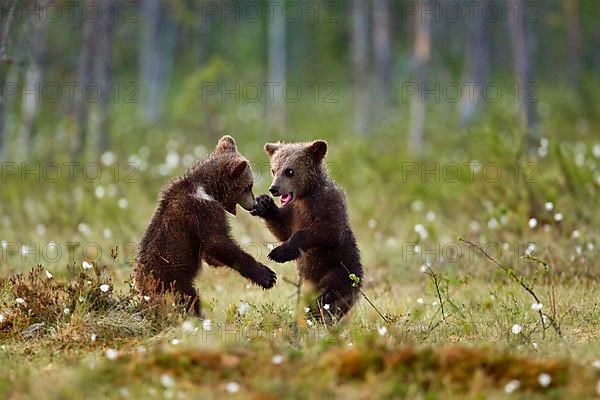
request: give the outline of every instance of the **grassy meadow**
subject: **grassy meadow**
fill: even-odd
[[[461,130],[456,121],[434,118],[444,105],[433,105],[427,131],[429,148],[421,158],[406,151],[406,118],[388,121],[369,137],[359,138],[348,130],[349,104],[289,104],[291,126],[302,127],[285,133],[268,129],[256,105],[238,104],[221,111],[220,131],[235,136],[240,151],[251,161],[255,174],[255,194],[265,193],[270,182],[268,160],[261,148],[266,141],[327,139],[330,148],[326,159],[331,176],[344,188],[365,271],[364,296],[349,316],[333,329],[304,317],[304,294],[298,296],[294,263],[276,265],[265,258],[275,240],[260,222],[241,209],[231,223],[235,237],[245,249],[278,273],[277,287],[265,292],[229,270],[204,266],[197,283],[206,320],[189,317],[168,298],[143,298],[132,292],[129,282],[136,246],[152,214],[161,186],[212,149],[217,138],[202,133],[206,123],[183,91],[173,99],[173,121],[151,128],[135,122],[125,104],[113,117],[115,150],[102,155],[95,163],[75,165],[71,176],[65,159],[50,167],[44,157],[67,142],[75,127],[70,120],[42,128],[59,132],[37,142],[40,162],[5,164],[0,199],[1,280],[0,300],[0,399],[46,399],[345,398],[351,399],[420,398],[590,398],[600,395],[599,225],[600,165],[599,123],[592,118],[577,117],[577,105],[564,96],[539,105],[543,137],[535,155],[524,152],[520,133],[514,126],[513,104],[497,104],[470,130]]]

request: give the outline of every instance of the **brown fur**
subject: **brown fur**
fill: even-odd
[[[231,237],[225,211],[235,215],[237,203],[250,210],[255,204],[252,188],[253,180],[248,161],[237,152],[233,138],[225,135],[219,142],[214,152],[206,158],[195,163],[187,172],[164,187],[158,206],[141,242],[134,274],[135,287],[142,293],[158,293],[172,289],[187,299],[189,306],[193,306],[196,312],[200,315],[200,305],[193,282],[200,268],[201,259],[214,266],[228,266],[263,288],[272,288],[276,281],[275,273],[242,250]]]
[[[317,303],[312,306],[312,312],[324,318],[326,322],[343,317],[352,307],[358,296],[360,285],[353,287],[349,275],[354,274],[362,280],[363,272],[355,238],[349,224],[344,194],[340,188],[328,177],[322,162],[328,146],[325,141],[317,141],[309,144],[266,144],[265,149],[270,156],[274,181],[270,191],[278,196],[293,191],[294,201],[282,207],[278,207],[269,195],[258,196],[256,206],[252,213],[263,218],[271,232],[283,243],[272,251],[267,257],[277,262],[284,262],[296,259],[299,272],[303,279],[313,284],[319,295]],[[292,169],[293,176],[286,176],[286,169]],[[322,309],[325,304],[330,304],[329,310]]]

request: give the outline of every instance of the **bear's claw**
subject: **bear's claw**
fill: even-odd
[[[257,284],[264,289],[268,289],[272,288],[275,284],[277,280],[276,273],[269,268],[261,264],[259,264],[256,275],[253,280]]]
[[[293,260],[299,257],[300,253],[299,249],[290,246],[284,243],[274,249],[269,253],[267,257],[272,260],[276,262],[282,263]]]
[[[250,211],[251,215],[262,217],[267,217],[272,215],[277,211],[277,206],[272,198],[268,195],[263,194],[256,198],[256,203],[254,209]]]

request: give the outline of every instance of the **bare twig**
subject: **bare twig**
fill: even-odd
[[[477,250],[481,253],[483,257],[497,266],[507,274],[512,279],[516,282],[528,293],[533,297],[537,304],[541,304],[541,301],[535,292],[525,281],[522,277],[517,276],[513,270],[505,266],[486,252],[481,246],[477,244],[461,238],[459,240]],[[540,309],[538,311],[544,333],[547,328],[544,320],[547,319],[557,334],[562,337],[560,326],[553,317],[543,313]]]
[[[442,316],[442,320],[447,324],[446,317],[444,309],[444,303],[441,294],[440,285],[438,276],[428,264],[426,267],[428,271],[426,274],[431,277],[435,287],[438,298],[440,302],[440,307]]]
[[[385,323],[389,323],[388,319],[383,315],[375,305],[362,290],[360,287],[356,287],[360,293],[367,301],[371,306],[384,321]],[[345,265],[344,263],[340,263],[346,270],[348,273],[350,278],[350,275],[353,275]],[[360,280],[360,277],[356,279]]]

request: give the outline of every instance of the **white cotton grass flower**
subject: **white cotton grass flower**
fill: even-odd
[[[87,236],[91,234],[91,229],[89,225],[82,222],[78,225],[78,229],[81,234],[85,236]]]
[[[105,166],[110,166],[114,164],[116,160],[116,157],[114,153],[110,151],[106,151],[101,155],[100,159],[101,163]]]
[[[102,284],[101,286],[100,284],[100,289],[103,293],[107,293],[110,289],[110,285],[106,284]]]
[[[125,198],[120,198],[117,203],[119,208],[124,209],[128,208],[128,200]]]
[[[148,302],[151,298],[149,297],[151,296],[145,295],[144,294],[143,299]]]
[[[182,328],[184,332],[193,332],[195,328],[195,327],[192,321],[187,320],[182,323]]]
[[[70,308],[66,307],[63,309],[63,313],[66,315],[69,315],[71,312]]]
[[[94,333],[92,333],[90,337],[91,342],[95,342],[97,339],[97,335]]]
[[[103,231],[103,235],[105,239],[110,239],[112,235],[112,231],[108,228],[104,228]]]
[[[324,304],[323,307],[323,309],[327,311],[330,310],[330,304]]]
[[[305,313],[309,313],[310,312],[310,308],[308,307],[304,307],[304,311]]]
[[[278,354],[272,357],[272,363],[276,365],[278,365],[282,364],[285,360],[283,356]]]
[[[554,204],[551,202],[546,202],[544,206],[547,211],[552,211],[554,208]]]
[[[82,263],[82,267],[84,270],[88,270],[93,268],[94,267],[93,263],[88,263],[87,261],[83,261]]]
[[[495,230],[494,229],[498,228],[498,220],[495,218],[491,218],[488,222],[487,224],[489,229]]]
[[[47,279],[53,279],[53,275],[48,271],[46,269],[45,273],[47,277]]]
[[[419,298],[416,300],[417,304],[422,305],[424,304],[424,300],[423,298]]]
[[[378,333],[380,336],[384,336],[386,335],[388,330],[387,331],[387,327],[383,326],[382,326],[378,328],[377,329]]]
[[[529,256],[536,252],[537,248],[537,247],[535,243],[529,243],[525,251],[525,253],[528,257]]]
[[[595,369],[600,369],[600,359],[599,359],[592,361],[592,367],[597,368]]]
[[[522,330],[522,329],[521,325],[517,324],[514,324],[511,328],[511,332],[516,335],[520,334]]]
[[[538,222],[536,218],[530,218],[528,222],[529,227],[532,229],[536,228],[538,224]]]
[[[428,211],[426,215],[426,219],[430,222],[432,222],[436,220],[436,213],[432,211]]]
[[[427,230],[423,224],[416,224],[414,227],[414,231],[418,234],[421,240],[424,240],[428,238],[429,234]]]
[[[233,393],[231,394],[238,393],[241,387],[240,388],[240,384],[234,381],[232,381],[227,383],[225,388],[228,393]]]
[[[242,316],[247,314],[250,308],[250,306],[248,303],[244,302],[240,302],[237,306],[237,312]]]
[[[312,326],[310,327],[314,326],[314,322],[310,319],[307,319],[307,322],[308,326]]]
[[[538,382],[542,387],[546,387],[550,385],[552,381],[552,377],[549,374],[545,373],[540,373],[538,377]]]
[[[166,388],[170,388],[174,386],[175,386],[175,380],[171,375],[164,373],[166,374],[162,374],[160,378],[161,385],[165,387]]]
[[[21,305],[25,304],[26,300],[20,297],[17,297],[15,300],[16,303]]]
[[[532,310],[538,312],[536,311],[541,311],[543,308],[543,304],[539,303],[533,303],[531,306]]]
[[[206,320],[203,320],[202,325],[204,331],[212,331],[213,329],[213,324],[211,320],[207,319],[204,319]]]
[[[416,212],[419,212],[423,210],[424,206],[424,205],[423,201],[420,200],[416,200],[411,203],[411,209]]]
[[[100,199],[104,198],[106,193],[106,188],[105,190],[104,186],[97,186],[95,189],[95,196],[99,199]]]
[[[504,388],[505,393],[510,394],[514,392],[519,389],[520,385],[520,381],[516,380],[512,380],[507,383]]]
[[[112,361],[117,359],[119,355],[118,351],[114,349],[110,348],[105,351],[105,355],[107,359]]]
[[[371,229],[375,229],[377,226],[377,221],[374,219],[369,219],[368,224],[369,228]]]
[[[430,266],[429,265],[425,263],[426,264],[424,264],[420,267],[420,271],[421,273],[425,273],[429,270]]]
[[[572,232],[571,237],[574,239],[576,239],[580,237],[580,231],[576,229]]]
[[[4,322],[5,318],[6,317],[2,314],[0,314],[0,323]]]
[[[180,344],[180,340],[176,338],[175,338],[171,340],[171,344],[174,346],[176,346]]]
[[[558,222],[562,221],[563,219],[564,218],[562,213],[558,212],[556,214],[555,212],[554,219],[557,223]]]

